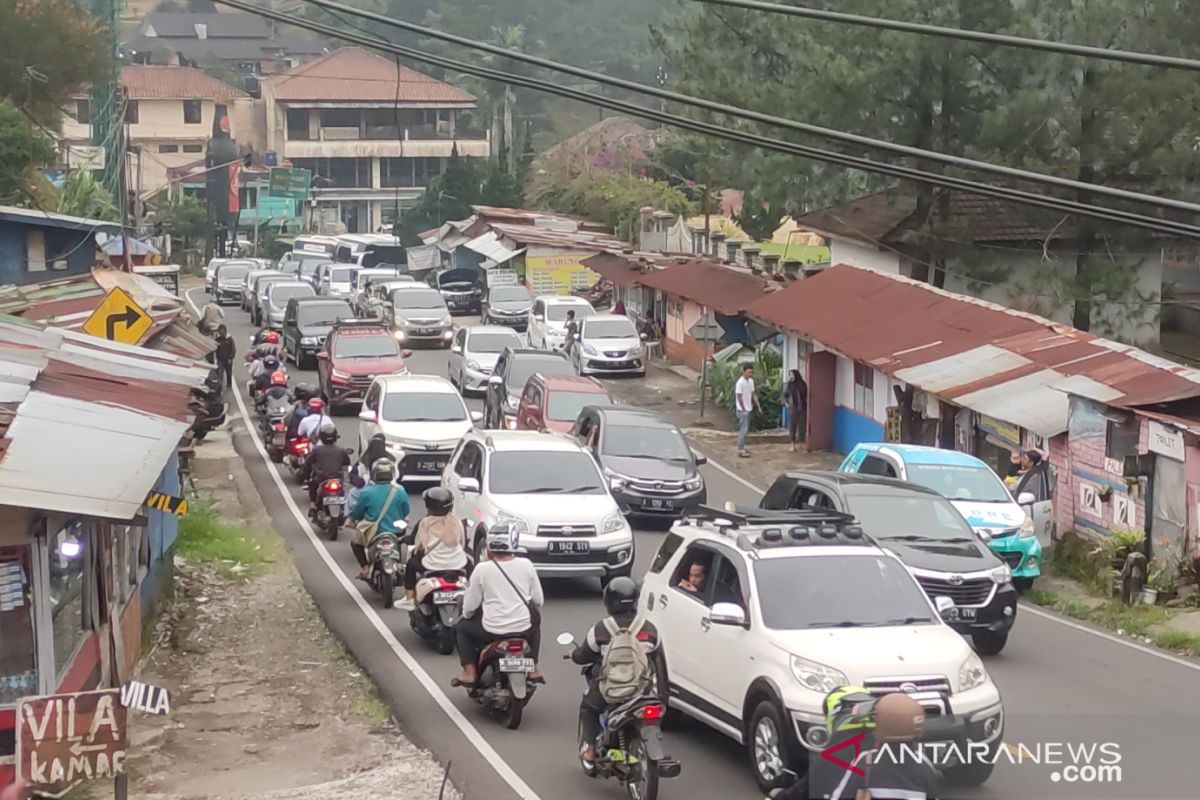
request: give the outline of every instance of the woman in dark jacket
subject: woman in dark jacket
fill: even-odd
[[[804,439],[806,423],[807,393],[807,386],[798,369],[791,369],[784,390],[784,401],[787,406],[790,442],[790,452],[796,452],[796,444]]]

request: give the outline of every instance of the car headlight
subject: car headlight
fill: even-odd
[[[605,518],[602,523],[601,530],[602,534],[609,534],[620,530],[627,524],[623,515],[619,510],[612,513]]]
[[[318,337],[301,337],[300,341],[300,345],[313,346],[318,344]]]
[[[448,325],[452,324],[452,320],[451,316],[447,313],[439,322],[440,325]]]
[[[1025,519],[1020,528],[1019,534],[1019,538],[1024,539],[1035,537],[1036,533],[1034,523],[1032,517],[1026,515]]]
[[[703,479],[699,476],[695,476],[684,481],[684,488],[689,491],[695,491],[701,489],[703,486]]]
[[[1006,563],[992,570],[990,574],[990,578],[995,583],[1000,585],[1011,582],[1012,576],[1010,568]]]
[[[510,394],[505,397],[505,408],[515,410],[519,403],[520,397]]]
[[[806,688],[812,691],[826,694],[848,683],[846,675],[840,671],[824,665],[799,656],[793,655],[791,659],[791,669],[795,678]]]
[[[608,482],[611,490],[618,491],[624,488],[629,479],[625,476],[619,474],[606,467],[602,471],[603,475]]]
[[[468,360],[466,363],[466,367],[470,370],[475,371],[479,370],[479,363],[473,360]]]
[[[335,368],[331,370],[331,377],[338,379],[347,380],[351,378],[350,373]]]
[[[530,530],[529,523],[522,517],[502,510],[497,513],[496,523],[507,523],[514,529],[518,536],[529,534]]]
[[[971,652],[959,668],[958,677],[958,691],[966,691],[978,687],[988,680],[988,675],[982,661],[976,653]]]
[[[397,329],[394,333],[395,338],[400,341],[404,341],[406,338],[406,332],[402,329]]]
[[[589,344],[583,344],[582,349],[583,353],[590,356],[598,356],[598,350],[593,346]]]

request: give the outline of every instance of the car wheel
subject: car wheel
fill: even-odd
[[[785,771],[794,763],[787,738],[787,728],[783,716],[772,700],[764,700],[757,705],[751,715],[747,740],[747,750],[757,783],[764,792],[769,792],[781,786],[786,775]]]
[[[1000,653],[1006,645],[1008,636],[1008,632],[1000,633],[988,631],[981,631],[971,633],[972,641],[977,652],[982,655],[996,655]]]

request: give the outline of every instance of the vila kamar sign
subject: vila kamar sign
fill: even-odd
[[[24,698],[17,707],[16,762],[18,778],[27,782],[37,793],[60,797],[72,786],[86,780],[111,779],[124,773],[127,747],[126,709],[121,702],[121,689]]]

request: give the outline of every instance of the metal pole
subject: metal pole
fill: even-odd
[[[143,173],[144,145],[136,145],[137,154],[136,191],[134,202],[134,208],[135,226],[140,234],[142,230],[142,209]]]
[[[701,385],[700,418],[704,418],[706,406],[706,398],[708,390],[707,379],[708,347],[708,314],[706,306],[702,306],[702,315],[703,329],[702,348],[703,352],[702,363]],[[707,185],[704,190],[707,192]]]
[[[116,776],[114,785],[115,795],[115,800],[128,800],[128,776],[123,773]]]

